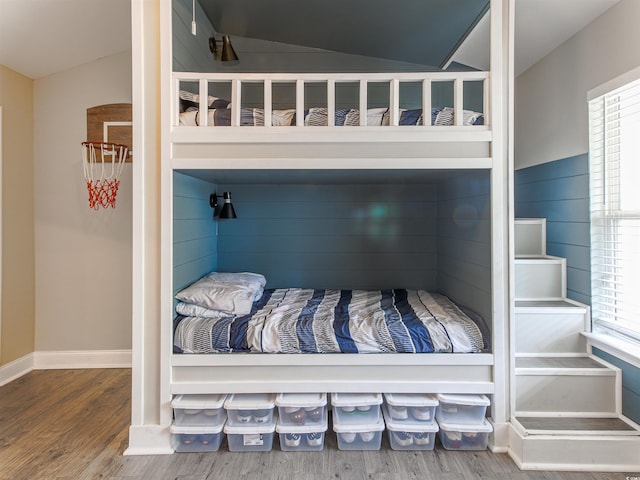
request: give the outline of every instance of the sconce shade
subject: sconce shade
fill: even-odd
[[[238,57],[231,44],[230,39],[228,35],[223,35],[223,44],[222,48],[221,61],[225,62],[226,61],[239,61]]]
[[[235,62],[240,61],[231,43],[230,39],[228,35],[223,35],[222,40],[218,40],[214,37],[209,37],[209,46],[210,50],[213,54],[215,60],[219,60],[225,62]],[[220,42],[222,43],[222,47],[220,50],[217,44]]]
[[[224,203],[221,209],[219,217],[222,218],[230,218],[234,219],[237,218],[233,205],[230,203]]]
[[[233,219],[237,218],[234,207],[231,202],[230,192],[224,192],[222,196],[217,195],[215,192],[210,195],[210,205],[214,210],[213,216],[222,219]],[[224,198],[224,202],[221,207],[219,212],[216,211],[219,206],[217,200],[220,197]]]

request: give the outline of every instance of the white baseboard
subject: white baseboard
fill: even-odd
[[[33,352],[4,365],[0,366],[0,387],[28,373],[33,370],[34,356]]]
[[[101,350],[97,351],[82,350],[78,351],[50,351],[34,352],[34,369],[74,369],[97,368],[131,368],[132,362],[132,355],[131,350]]]
[[[117,368],[131,368],[132,362],[132,350],[101,350],[99,351],[51,351],[33,352],[0,367],[0,387],[34,370],[59,369]]]
[[[174,453],[170,440],[169,426],[155,425],[132,425],[129,429],[129,445],[123,454],[127,456],[130,455],[151,455],[170,454]]]

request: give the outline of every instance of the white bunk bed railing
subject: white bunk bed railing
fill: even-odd
[[[264,121],[253,128],[242,128],[242,141],[246,141],[257,131],[273,134],[277,131],[290,133],[294,130],[307,132],[374,132],[379,135],[381,131],[396,132],[422,132],[433,131],[441,133],[457,131],[463,134],[471,133],[467,140],[490,141],[491,124],[489,91],[489,73],[480,71],[466,72],[359,73],[309,73],[301,74],[279,73],[205,73],[177,72],[173,74],[171,123],[174,141],[205,141],[189,135],[188,132],[209,132],[206,141],[229,141],[231,131],[243,127],[241,115],[245,98],[245,86],[262,87],[262,105],[252,108],[262,108]],[[344,84],[358,87],[358,112],[369,112],[369,86],[388,84],[388,121],[383,125],[368,125],[368,115],[359,115],[359,124],[335,126],[335,116],[337,108],[336,91]],[[210,127],[208,97],[213,95],[211,86],[223,83],[229,92],[230,125],[214,127],[223,129],[224,134],[216,135]],[[449,82],[453,91],[453,114],[452,124],[447,126],[430,124],[432,107],[444,107],[434,104],[432,86],[438,82]],[[295,90],[295,122],[291,126],[273,125],[272,118],[275,86],[281,84]],[[424,120],[421,125],[401,125],[401,89],[404,83],[421,85],[421,108]],[[482,84],[482,125],[464,125],[465,85],[468,81]],[[306,91],[309,84],[326,90],[326,105],[316,105],[327,110],[325,126],[305,125],[305,110],[310,108]],[[189,90],[199,96],[197,125],[181,125],[180,90]],[[180,133],[187,133],[187,137],[180,137]],[[466,139],[460,136],[455,141]]]

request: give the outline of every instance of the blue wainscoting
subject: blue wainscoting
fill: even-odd
[[[597,356],[610,363],[616,366],[622,370],[623,384],[622,398],[623,408],[623,413],[628,417],[637,423],[640,423],[640,369],[601,350],[594,348],[593,351]]]
[[[212,210],[209,205],[209,195],[215,191],[215,185],[198,179],[175,172],[174,177],[174,193],[173,204],[174,212],[173,227],[174,231],[173,246],[173,287],[176,292],[209,272],[217,270],[218,264],[216,225],[212,217]]]
[[[492,317],[491,290],[491,242],[490,176],[488,172],[482,172],[462,174],[462,173],[443,181],[437,185],[437,248],[438,252],[437,281],[439,289],[460,304],[467,306],[480,313],[489,324]]]
[[[589,197],[588,154],[580,155],[515,171],[515,210],[516,218],[547,218],[547,254],[567,258],[567,297],[582,303],[590,304],[590,240]]]
[[[547,218],[547,254],[567,258],[567,297],[589,305],[591,300],[590,289],[590,235],[588,153],[515,171],[515,212],[517,218],[533,217],[538,218]],[[598,349],[594,349],[594,353],[598,356],[622,369],[623,397],[623,414],[640,423],[640,369]]]
[[[218,266],[221,271],[252,271],[264,273],[271,288],[288,287],[361,289],[395,288],[436,288],[436,217],[435,185],[310,185],[236,184],[219,186],[219,191],[231,191],[238,219],[220,221],[218,233]]]

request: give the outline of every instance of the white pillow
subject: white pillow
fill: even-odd
[[[266,280],[264,275],[247,272],[236,273],[212,272],[179,292],[175,297],[180,301],[204,307],[208,309],[221,311],[231,315],[245,315],[250,313],[253,302],[262,295]]]
[[[195,317],[206,318],[219,319],[228,317],[232,316],[229,313],[217,310],[212,310],[195,304],[180,302],[176,306],[176,313],[183,316],[188,317]]]

